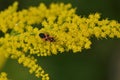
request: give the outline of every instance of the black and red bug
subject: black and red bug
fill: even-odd
[[[53,37],[49,36],[50,35],[43,33],[41,33],[40,32],[39,37],[45,40],[46,41],[54,42],[55,41]]]

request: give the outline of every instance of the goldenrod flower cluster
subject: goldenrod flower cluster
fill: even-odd
[[[5,72],[2,72],[0,75],[0,80],[8,80],[7,75]]]
[[[34,73],[36,77],[40,77],[44,80],[49,80],[49,76],[45,72],[42,67],[37,64],[37,59],[34,58],[34,55],[40,56],[49,56],[53,54],[56,55],[59,53],[61,53],[72,50],[74,53],[82,51],[84,49],[89,49],[92,43],[90,39],[90,38],[94,36],[97,38],[109,38],[107,37],[113,38],[115,37],[120,38],[120,23],[114,20],[110,20],[106,19],[100,20],[100,15],[99,13],[91,14],[86,18],[87,17],[82,17],[77,15],[75,11],[77,10],[75,8],[71,8],[71,4],[62,4],[64,3],[56,4],[54,3],[47,7],[42,3],[37,7],[31,7],[28,9],[24,9],[20,11],[17,11],[17,7],[18,3],[16,1],[12,6],[8,7],[9,8],[5,10],[0,12],[0,30],[3,34],[0,38],[0,52],[8,58],[17,59],[19,63],[24,65],[22,66],[29,68],[29,73]],[[38,35],[41,33],[48,34],[49,36],[54,38],[55,42],[47,41],[46,41]]]

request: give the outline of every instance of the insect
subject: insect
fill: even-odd
[[[48,35],[49,34],[41,33],[40,32],[39,37],[45,40],[46,41],[54,42],[55,41],[53,37]]]

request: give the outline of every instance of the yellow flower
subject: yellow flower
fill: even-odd
[[[107,37],[113,38],[115,37],[120,38],[120,23],[114,20],[110,20],[106,19],[100,20],[100,13],[90,14],[87,19],[86,17],[82,17],[76,14],[76,8],[72,8],[71,4],[66,4],[62,3],[58,4],[51,4],[49,8],[47,8],[45,4],[41,3],[38,7],[31,7],[28,9],[24,9],[20,11],[16,11],[18,3],[16,2],[11,6],[5,10],[0,13],[0,30],[3,34],[3,35],[0,39],[0,55],[5,56],[5,57],[18,60],[18,63],[23,65],[25,67],[29,68],[29,72],[35,74],[35,76],[39,78],[41,77],[42,80],[48,80],[50,79],[48,74],[46,74],[44,70],[41,66],[37,64],[37,59],[33,56],[36,55],[39,57],[45,56],[56,55],[59,53],[64,53],[64,52],[72,50],[74,52],[72,53],[80,52],[84,49],[90,49],[92,43],[90,39],[94,36],[97,38],[106,38],[107,40]],[[42,33],[44,34],[45,38],[38,35],[41,33]],[[51,39],[55,39],[52,42]]]
[[[0,75],[0,80],[10,80],[7,78],[7,74],[4,72],[3,71]]]

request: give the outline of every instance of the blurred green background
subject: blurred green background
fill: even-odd
[[[82,52],[76,53],[69,52],[51,56],[47,57],[39,57],[38,59],[38,63],[44,68],[47,73],[49,73],[51,80],[109,80],[114,77],[114,74],[111,69],[113,69],[110,67],[114,66],[113,63],[113,57],[118,54],[120,53],[120,39],[115,39],[117,38],[111,39],[100,39],[92,38],[92,44],[91,49],[87,50],[83,50]],[[35,6],[39,5],[40,2],[44,2],[47,5],[54,2],[57,3],[63,2],[66,3],[70,3],[74,6],[72,7],[77,7],[77,14],[79,15],[86,16],[86,17],[91,13],[93,13],[98,12],[102,14],[102,19],[107,18],[111,20],[113,19],[119,21],[120,21],[120,0],[18,0],[19,4],[19,10],[26,8],[26,9],[30,7],[31,6]],[[29,74],[28,69],[23,67],[23,66],[18,64],[16,60],[13,60],[9,59],[6,63],[4,67],[1,71],[4,71],[8,73],[8,76],[10,80],[41,80],[36,78],[35,79],[34,75]],[[1,11],[5,9],[15,1],[16,0],[0,0],[0,9]]]

